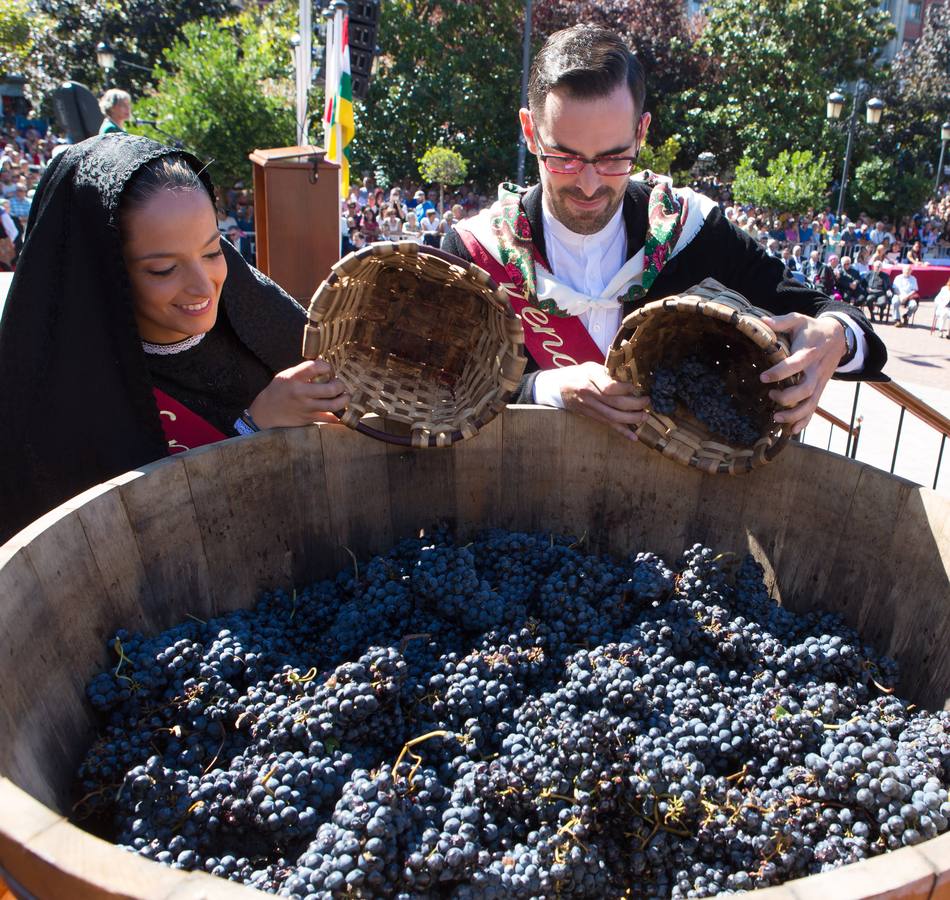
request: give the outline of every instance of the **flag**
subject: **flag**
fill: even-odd
[[[353,113],[352,86],[348,32],[349,16],[343,18],[340,50],[335,61],[339,77],[333,93],[328,95],[325,118],[329,133],[327,158],[341,165],[341,190],[345,200],[349,187],[349,145],[355,133],[355,126]]]

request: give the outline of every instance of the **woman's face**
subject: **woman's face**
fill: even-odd
[[[222,252],[214,207],[204,190],[163,190],[151,197],[145,204],[130,211],[123,218],[123,255],[131,283],[134,313],[141,338],[152,343],[173,343],[210,330],[215,323],[221,291],[227,275],[227,264]]]

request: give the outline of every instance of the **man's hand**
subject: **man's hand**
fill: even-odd
[[[649,396],[636,396],[633,384],[614,380],[608,374],[603,364],[588,362],[562,369],[563,379],[560,383],[560,392],[565,408],[573,412],[590,417],[609,426],[628,439],[636,441],[636,436],[631,428],[640,424],[646,417],[645,409],[650,405]]]
[[[802,380],[794,386],[769,392],[770,399],[785,408],[774,415],[775,422],[791,424],[792,434],[797,434],[805,428],[817,407],[821,394],[846,352],[845,325],[833,316],[814,318],[797,313],[763,318],[764,323],[778,333],[785,333],[790,337],[791,352],[788,358],[761,374],[761,381],[768,383],[780,381],[796,373],[802,373]]]

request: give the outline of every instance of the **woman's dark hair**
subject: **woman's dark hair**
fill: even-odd
[[[119,223],[130,212],[142,207],[153,197],[163,191],[192,190],[207,191],[207,187],[199,176],[185,160],[178,156],[166,155],[157,158],[140,167],[131,178],[123,190],[119,206]],[[214,203],[215,197],[209,196],[210,202]]]
[[[555,88],[564,88],[573,98],[590,99],[606,96],[620,85],[626,83],[632,95],[636,109],[640,114],[644,111],[646,96],[645,75],[641,64],[617,34],[602,27],[580,24],[554,33],[547,40],[533,61],[528,88],[528,104],[533,113],[539,113],[543,108],[548,93]]]

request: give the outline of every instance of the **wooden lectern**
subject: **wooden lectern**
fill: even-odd
[[[339,260],[341,243],[340,166],[324,159],[325,150],[320,147],[298,147],[254,150],[249,156],[254,166],[254,196],[257,267],[305,306],[320,283],[329,274],[331,266]]]

